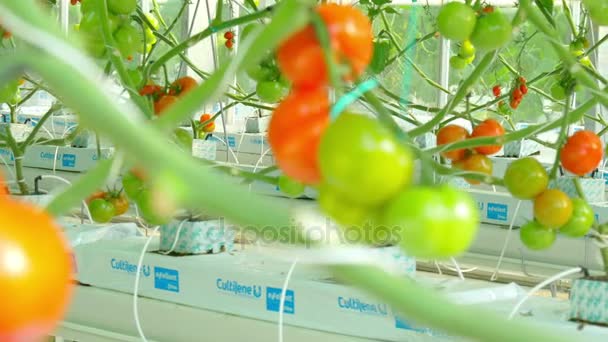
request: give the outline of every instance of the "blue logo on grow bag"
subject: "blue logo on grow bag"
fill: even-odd
[[[179,272],[176,270],[158,267],[154,267],[154,272],[155,288],[157,289],[174,292],[179,292]]]
[[[282,291],[280,288],[266,287],[266,307],[267,311],[279,312],[280,306],[280,302]],[[287,289],[285,292],[285,297],[284,301],[283,312],[289,314],[295,314],[295,291]]]
[[[0,149],[0,154],[2,157],[6,157],[10,158],[11,161],[14,161],[14,157],[13,152],[7,149],[2,149],[4,148]]]
[[[479,210],[482,211],[484,210],[484,202],[479,202],[478,200],[477,205]]]
[[[428,333],[430,329],[421,328],[417,328],[413,326],[408,322],[401,318],[402,317],[395,316],[395,327],[398,329],[410,330],[423,333]]]
[[[505,221],[507,220],[508,212],[508,206],[505,204],[494,203],[488,202],[487,211],[487,218],[496,220]]]
[[[75,167],[76,161],[76,155],[72,154],[63,154],[62,161],[62,165],[65,167]]]
[[[602,175],[604,180],[605,180],[605,182],[608,186],[608,172],[604,172]]]
[[[110,264],[111,264],[111,268],[117,271],[123,272],[134,275],[137,271],[137,264],[132,264],[125,260],[119,260],[112,258]],[[142,265],[141,270],[141,275],[144,277],[149,277],[151,274],[150,270],[150,266]]]
[[[383,316],[388,316],[388,308],[386,304],[378,303],[367,303],[358,298],[338,297],[338,305],[341,309],[353,311],[365,314]]]
[[[236,141],[235,137],[231,136],[230,136],[228,137],[227,138],[227,142],[226,142],[228,146],[232,148],[235,147],[236,147]]]
[[[241,284],[237,281],[229,280],[225,280],[221,278],[217,278],[216,283],[217,289],[225,293],[251,298],[258,299],[262,296],[262,287],[258,285],[249,285]]]

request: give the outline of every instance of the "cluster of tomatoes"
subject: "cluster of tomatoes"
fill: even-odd
[[[488,145],[486,146],[478,146],[471,150],[459,149],[443,152],[440,154],[445,158],[451,160],[453,167],[460,169],[464,171],[482,173],[491,177],[494,163],[486,156],[495,154],[500,151],[502,145]],[[490,137],[498,137],[505,134],[505,130],[499,122],[493,119],[486,119],[478,125],[473,128],[471,134],[463,127],[453,124],[442,127],[437,133],[437,137],[436,141],[438,146],[450,144],[465,140],[469,138]],[[474,179],[465,179],[471,184],[475,185],[481,182]]]
[[[0,289],[0,293],[7,294],[2,301],[2,308],[7,313],[0,315],[0,341],[39,341],[53,331],[57,322],[61,320],[68,306],[72,291],[71,277],[73,273],[72,261],[69,246],[62,236],[61,229],[50,215],[31,204],[14,200],[9,196],[0,196],[0,228]],[[0,184],[5,183],[0,175]]]
[[[124,174],[122,178],[122,184],[124,193],[137,205],[138,215],[151,225],[160,225],[166,223],[171,219],[159,213],[155,204],[155,197],[151,186],[148,181],[148,177],[145,171],[137,168],[134,168]]]
[[[224,37],[226,41],[225,40],[225,45],[228,49],[232,49],[234,45],[235,41],[235,37],[234,32],[230,31],[226,31],[228,32],[225,32]]]
[[[284,99],[288,92],[290,86],[288,80],[283,77],[282,76],[278,66],[276,57],[272,54],[270,54],[257,64],[252,64],[248,65],[245,71],[250,78],[257,82],[256,87],[256,94],[261,101],[268,103],[277,103],[283,99]],[[259,29],[262,24],[256,23],[246,25],[243,29],[240,36],[242,41],[249,36],[253,31]]]
[[[107,4],[109,12],[109,25],[118,49],[124,59],[132,60],[137,53],[142,53],[150,50],[153,45],[157,42],[157,38],[148,26],[143,31],[141,27],[131,19],[131,15],[137,10],[137,0],[107,0]],[[102,15],[98,10],[100,0],[80,0],[80,10],[82,14],[82,18],[77,28],[86,38],[86,48],[93,57],[100,58],[106,54],[107,49],[103,39],[102,24]],[[158,29],[158,22],[153,16],[147,15],[147,18],[155,29]],[[71,1],[74,5],[79,1]]]
[[[515,110],[520,104],[523,98],[528,92],[528,88],[526,84],[526,79],[520,76],[514,83],[512,90],[510,94],[510,107]]]
[[[157,84],[149,83],[140,89],[139,94],[142,96],[148,96],[154,102],[154,111],[157,116],[159,116],[174,104],[182,97],[197,86],[198,82],[193,78],[189,76],[185,76],[175,80],[167,89]]]
[[[86,202],[93,221],[100,223],[106,223],[111,221],[115,217],[125,214],[129,208],[129,201],[121,191],[98,191],[87,198]]]
[[[279,187],[296,195],[302,192],[302,187],[294,182],[315,186],[319,192],[318,203],[320,208],[342,226],[359,233],[360,242],[375,244],[399,243],[413,256],[447,257],[463,252],[473,240],[478,224],[478,212],[473,201],[467,194],[448,187],[412,187],[414,160],[412,152],[395,138],[393,134],[378,121],[366,115],[343,112],[331,123],[329,114],[330,104],[328,96],[328,73],[322,49],[316,37],[314,29],[311,24],[293,35],[280,45],[277,55],[280,69],[293,85],[293,90],[276,108],[269,126],[269,139],[277,164],[286,176],[279,179]],[[343,64],[345,72],[340,76],[346,80],[353,80],[366,71],[372,57],[373,35],[370,20],[355,7],[332,4],[322,4],[315,8],[328,29],[330,45],[337,64]],[[388,232],[389,226],[398,228],[395,235]],[[446,215],[435,215],[439,211]]]
[[[439,33],[444,37],[451,40],[460,41],[469,41],[475,47],[487,51],[494,50],[503,46],[511,40],[512,32],[512,27],[511,22],[508,17],[498,10],[490,6],[482,7],[477,8],[467,4],[458,2],[449,2],[440,9],[437,19]],[[466,57],[461,56],[462,61],[459,60],[453,64],[460,65]]]
[[[594,222],[594,212],[584,199],[578,198],[570,198],[562,191],[555,189],[547,189],[548,177],[545,168],[535,159],[528,157],[516,161],[510,164],[505,173],[505,186],[514,197],[525,200],[533,200],[534,220],[521,227],[520,234],[521,240],[530,249],[538,250],[550,247],[556,239],[557,233],[572,237],[581,237],[588,233]],[[600,138],[594,133],[590,131],[578,131],[570,137],[560,151],[560,159],[562,167],[566,170],[578,176],[582,176],[591,172],[598,166],[603,156],[603,150]]]
[[[469,65],[474,61],[475,57],[475,48],[472,43],[468,40],[464,40],[460,45],[457,55],[450,58],[450,66],[455,69],[464,69],[468,65]]]

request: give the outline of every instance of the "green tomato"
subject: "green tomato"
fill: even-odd
[[[507,167],[504,177],[505,186],[514,197],[521,199],[533,199],[547,188],[548,184],[548,176],[544,167],[535,159],[531,157],[527,157],[513,162]]]
[[[103,40],[102,40],[89,39],[85,41],[85,46],[86,50],[89,54],[90,55],[95,58],[101,58],[105,55],[106,51],[107,51],[106,46]]]
[[[571,52],[580,51],[584,49],[584,46],[582,41],[577,39],[577,40],[571,42],[569,46],[569,48]],[[584,51],[583,52],[584,54]]]
[[[571,219],[563,226],[559,230],[559,232],[565,235],[572,237],[582,237],[586,235],[590,230],[593,224],[594,220],[594,213],[592,209],[585,200],[578,198],[571,199],[573,206],[573,211]]]
[[[468,39],[475,29],[477,18],[475,11],[468,5],[458,2],[449,2],[440,9],[437,19],[438,28],[441,35],[448,39],[460,41]]]
[[[100,13],[96,11],[90,11],[85,14],[82,18],[79,27],[79,31],[89,36],[93,39],[97,40],[101,40],[103,37],[102,25],[101,24],[102,18]],[[120,25],[122,21],[119,17],[113,15],[109,15],[109,26],[111,32],[115,32]]]
[[[18,80],[8,82],[5,86],[0,86],[0,104],[3,103],[11,102],[19,92],[19,84]]]
[[[472,63],[475,59],[476,57],[474,53],[472,56],[471,56],[466,59],[465,58],[465,63],[468,65]]]
[[[288,89],[283,86],[280,82],[270,81],[262,81],[257,84],[256,89],[256,93],[259,99],[264,102],[269,103],[276,103],[283,99],[288,93]]]
[[[565,89],[558,83],[555,83],[551,88],[551,96],[557,100],[564,100],[566,97],[566,93]]]
[[[466,41],[463,41],[459,49],[458,55],[463,58],[468,59],[466,58],[474,57],[475,55],[476,50],[472,43],[468,40],[464,40]]]
[[[142,44],[145,39],[146,44],[154,44],[158,41],[156,36],[152,30],[146,27],[144,31],[144,38],[142,38]]]
[[[305,189],[305,185],[284,175],[280,175],[278,179],[278,187],[281,192],[289,197],[294,198],[298,198],[304,193]]]
[[[171,218],[162,216],[158,214],[154,207],[154,199],[151,191],[147,190],[142,190],[136,202],[141,216],[148,224],[155,226],[165,224],[169,222]]]
[[[460,70],[465,68],[467,64],[467,60],[459,56],[452,56],[450,59],[450,65],[453,69]]]
[[[159,22],[155,16],[151,14],[145,14],[145,16],[150,23],[152,27],[154,30],[158,30],[160,27]]]
[[[252,79],[259,82],[267,81],[272,79],[274,75],[274,70],[270,68],[264,66],[260,64],[254,64],[247,66],[246,71],[247,75]]]
[[[111,202],[104,199],[95,199],[88,204],[89,211],[93,220],[98,223],[106,223],[110,221],[115,215],[115,207]]]
[[[141,45],[141,32],[135,27],[131,25],[123,25],[115,32],[114,37],[116,41],[117,46],[123,57],[127,58],[131,56],[131,57],[136,53],[143,50],[143,48]]]
[[[361,225],[369,218],[371,211],[369,208],[357,205],[349,201],[333,190],[330,186],[324,184],[319,187],[318,192],[319,192],[317,201],[322,211],[340,225],[349,226],[356,226]]]
[[[410,184],[412,180],[414,163],[412,153],[395,139],[390,132],[376,120],[366,116],[350,113],[342,113],[326,130],[321,140],[319,151],[319,162],[321,173],[327,184],[355,204],[366,206],[374,206],[382,204],[400,191],[404,187]]]
[[[583,3],[587,8],[589,15],[595,24],[599,25],[608,26],[608,0],[582,0]]]
[[[549,248],[553,244],[556,239],[556,231],[543,226],[536,221],[531,221],[521,227],[520,232],[520,238],[523,244],[528,248],[532,250],[541,250]]]
[[[191,153],[192,149],[193,137],[191,133],[183,129],[179,128],[178,128],[174,130],[174,139],[175,141],[182,149]]]
[[[501,12],[496,9],[492,12],[484,15],[478,18],[477,23],[470,39],[473,44],[479,49],[488,51],[497,49],[503,46],[509,42],[512,36],[512,28],[510,20]]]
[[[473,199],[465,192],[464,192],[445,185],[437,188],[421,187],[411,188],[402,192],[386,205],[381,220],[391,228],[397,228],[400,233],[400,244],[408,254],[416,257],[445,258],[458,255],[466,251],[474,241],[479,225],[479,211]]]
[[[585,52],[584,50],[580,49],[578,50],[570,50],[572,55],[575,57],[577,57],[582,56]]]
[[[137,0],[107,0],[108,9],[112,12],[116,14],[130,14],[134,12],[137,8]]]
[[[81,0],[80,7],[81,13],[84,14],[97,10],[97,4],[101,2],[101,0]]]
[[[136,201],[140,196],[141,194],[146,188],[144,181],[136,176],[132,172],[128,172],[123,176],[122,180],[122,184],[124,192],[126,193],[128,197]]]

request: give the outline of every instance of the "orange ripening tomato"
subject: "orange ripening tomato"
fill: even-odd
[[[563,147],[560,154],[560,158],[562,165],[567,171],[580,176],[591,172],[596,168],[597,168],[603,156],[603,152],[602,143],[600,139],[593,131],[583,130],[575,133],[569,138]]]
[[[470,136],[471,138],[484,137],[496,137],[501,136],[505,134],[505,130],[500,123],[493,119],[487,119],[474,128]],[[481,154],[488,155],[494,154],[500,151],[502,145],[489,145],[487,146],[480,146],[475,148],[475,151]]]
[[[291,178],[306,184],[319,184],[321,177],[318,159],[319,146],[322,135],[329,124],[329,100],[326,88],[318,88],[311,90],[295,90],[282,101],[275,110],[270,122],[268,132],[269,142],[276,160],[277,164],[284,173]]]
[[[479,154],[473,154],[461,160],[454,163],[454,166],[465,171],[481,173],[491,176],[493,169],[493,164],[491,160],[487,156]],[[476,185],[480,184],[481,182],[475,179],[465,178],[465,179],[469,184]]]
[[[448,125],[443,127],[438,131],[436,140],[438,146],[448,144],[467,139],[469,135],[468,131],[464,128],[460,126],[456,125]],[[466,149],[459,149],[457,150],[448,151],[440,153],[442,156],[449,159],[453,161],[457,161],[463,159],[465,156]]]
[[[0,198],[0,228],[0,289],[0,300],[4,312],[0,317],[0,341],[14,342],[19,341],[37,341],[50,333],[65,314],[72,292],[71,276],[73,271],[69,247],[62,236],[61,229],[47,213],[28,204]]]
[[[173,105],[178,101],[178,97],[170,95],[165,95],[158,99],[159,100],[154,103],[154,110],[156,115],[158,116],[162,114],[162,113]]]
[[[115,210],[115,215],[118,216],[125,214],[128,210],[130,205],[128,200],[126,196],[122,193],[114,196],[109,199],[110,203],[114,206]]]
[[[330,45],[337,62],[349,66],[350,73],[346,78],[351,80],[361,75],[366,69],[371,60],[373,53],[373,36],[372,27],[368,17],[358,9],[351,6],[334,4],[321,4],[315,9],[326,25],[330,38]],[[328,74],[323,52],[313,27],[310,25],[290,37],[279,46],[277,53],[278,64],[285,77],[290,80],[295,88],[308,88],[326,85],[328,81]]]
[[[161,96],[164,95],[164,91],[162,87],[158,85],[154,84],[146,84],[138,93],[142,96],[152,96],[156,98]]]
[[[87,198],[86,201],[87,204],[96,199],[104,199],[106,198],[108,194],[106,192],[102,191],[96,191]]]
[[[211,133],[214,132],[216,127],[215,122],[211,122],[207,124],[202,128],[203,132],[207,133]],[[210,120],[213,117],[209,114],[203,114],[200,118],[200,123],[202,124]]]
[[[178,79],[172,83],[169,89],[169,95],[178,96],[180,97],[183,96],[193,89],[198,86],[198,82],[193,78],[189,76],[185,76]]]

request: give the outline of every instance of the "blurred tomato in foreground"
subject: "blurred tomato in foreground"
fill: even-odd
[[[60,229],[48,214],[30,205],[0,197],[0,270],[0,305],[2,312],[0,316],[0,342],[23,342],[35,341],[48,335],[62,318],[66,310],[72,290],[71,280],[72,268],[69,248],[61,235]]]

